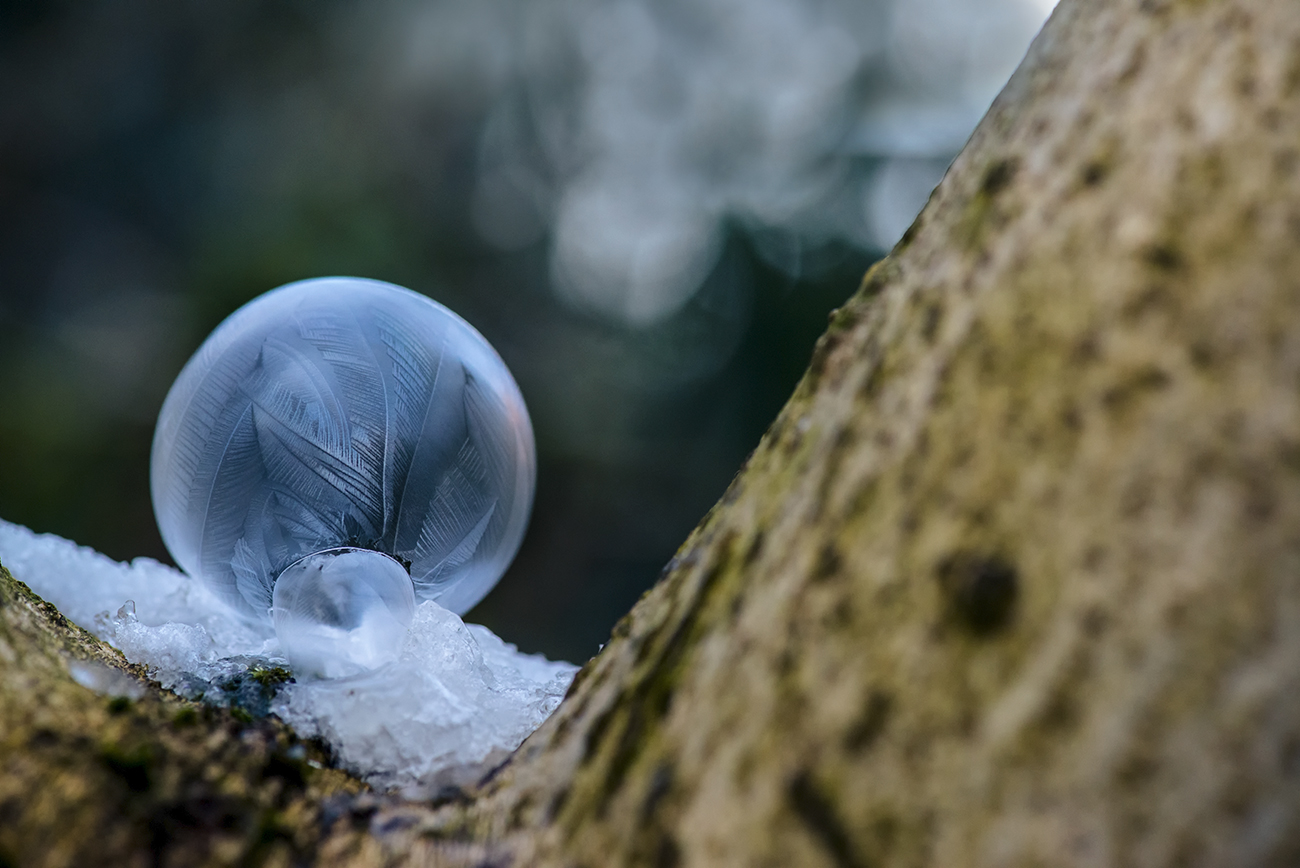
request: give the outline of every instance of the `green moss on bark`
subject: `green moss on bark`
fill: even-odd
[[[285,865],[311,862],[325,830],[322,806],[330,797],[359,792],[361,786],[340,772],[318,767],[326,757],[315,746],[305,745],[273,720],[241,721],[226,710],[194,705],[162,690],[116,651],[70,622],[0,566],[0,863],[20,866],[145,865]],[[81,685],[73,676],[108,689],[105,694]]]

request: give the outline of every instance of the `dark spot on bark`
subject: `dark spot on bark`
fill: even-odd
[[[1109,167],[1105,162],[1098,160],[1094,160],[1089,162],[1084,166],[1080,176],[1083,184],[1088,187],[1095,187],[1101,184],[1105,179],[1109,173]]]
[[[613,714],[613,708],[608,708],[597,715],[588,729],[586,735],[582,760],[583,765],[595,759],[596,750],[604,739],[607,730],[612,722]]]
[[[1085,365],[1094,361],[1101,355],[1101,348],[1097,340],[1097,334],[1089,331],[1074,345],[1074,349],[1070,354],[1070,359],[1077,365]]]
[[[838,815],[834,805],[818,787],[805,769],[795,775],[787,785],[787,797],[796,815],[831,856],[840,868],[866,868],[867,863],[856,850],[845,825]]]
[[[788,648],[784,648],[778,655],[775,664],[776,671],[780,677],[788,677],[794,670],[797,662],[795,654]]]
[[[765,534],[763,530],[759,528],[754,535],[743,557],[743,565],[748,566],[753,564],[761,554],[765,540]]]
[[[1244,508],[1247,519],[1252,523],[1263,524],[1273,517],[1276,511],[1277,498],[1268,470],[1259,469],[1248,473],[1244,481],[1246,488],[1244,503]]]
[[[642,803],[641,812],[642,824],[646,823],[653,815],[666,795],[671,791],[673,784],[673,771],[672,766],[665,762],[658,765],[652,774]]]
[[[1002,631],[1012,623],[1019,593],[1019,579],[1015,567],[999,555],[988,556],[969,552],[958,552],[941,563],[938,569],[938,577],[947,602],[949,616],[952,620],[975,636],[988,637]]]
[[[845,749],[852,751],[865,751],[872,746],[884,730],[893,709],[893,698],[888,692],[873,689],[868,695],[861,714],[846,733],[844,739]]]
[[[1085,611],[1081,619],[1081,624],[1084,634],[1091,638],[1095,638],[1101,635],[1109,625],[1109,617],[1104,611],[1096,607],[1092,607]]]
[[[1215,352],[1207,340],[1196,340],[1189,346],[1188,351],[1189,358],[1193,366],[1199,370],[1205,371],[1213,367],[1215,360]]]
[[[1150,265],[1160,271],[1173,272],[1180,270],[1184,263],[1183,257],[1180,251],[1170,243],[1159,243],[1149,246],[1143,253],[1143,258]]]
[[[1284,440],[1278,444],[1276,451],[1278,459],[1285,468],[1292,472],[1300,472],[1300,442],[1289,440]]]
[[[881,367],[878,363],[870,367],[864,380],[859,393],[862,399],[869,400],[873,399],[878,392],[881,380]]]
[[[380,804],[377,798],[372,793],[364,793],[352,799],[349,808],[349,814],[354,821],[366,821],[378,811]]]
[[[937,303],[932,303],[926,307],[923,317],[921,333],[927,343],[932,343],[936,336],[940,325],[942,321],[944,311],[941,305]]]
[[[1018,162],[1013,159],[1003,159],[992,164],[986,171],[981,183],[980,192],[984,195],[990,197],[995,196],[1010,185],[1018,169]]]
[[[119,715],[128,711],[133,707],[133,702],[129,697],[123,696],[114,696],[108,702],[107,709],[111,715]]]
[[[657,868],[676,868],[681,862],[680,848],[673,837],[666,832],[661,832],[655,849],[654,864]]]
[[[567,802],[570,795],[570,788],[564,785],[552,798],[547,808],[546,812],[547,818],[551,821],[558,817]]]
[[[44,727],[39,727],[30,734],[28,741],[28,746],[38,748],[51,746],[59,742],[59,735],[54,731]]]
[[[1127,758],[1118,765],[1115,775],[1118,783],[1125,788],[1134,788],[1148,780],[1158,771],[1158,763],[1152,758],[1144,753],[1135,753]]]
[[[1125,380],[1113,386],[1102,394],[1102,400],[1107,409],[1113,411],[1123,410],[1136,398],[1143,393],[1162,390],[1171,383],[1170,375],[1158,367],[1149,366],[1135,372]]]
[[[1049,701],[1043,711],[1039,721],[1042,728],[1050,732],[1060,732],[1070,729],[1078,721],[1078,713],[1074,703],[1064,692],[1057,692]]]
[[[845,628],[852,624],[854,617],[854,606],[847,597],[841,597],[823,619],[823,623],[834,628]]]
[[[828,542],[821,548],[812,572],[812,580],[817,581],[823,581],[836,575],[842,569],[842,558],[836,546],[832,543]]]
[[[101,751],[101,759],[110,771],[122,780],[131,791],[141,793],[148,791],[152,785],[152,769],[154,758],[149,746],[144,744],[128,748],[117,745],[105,746]]]
[[[172,723],[175,728],[183,728],[195,725],[198,721],[199,715],[195,708],[187,706],[181,708],[176,711],[172,718]]]
[[[1118,80],[1120,84],[1126,84],[1134,79],[1144,66],[1146,59],[1146,45],[1139,43],[1130,56]],[[1142,7],[1143,11],[1147,11],[1150,2],[1143,2]]]
[[[253,837],[254,848],[267,838],[265,833],[278,831],[277,827],[267,821],[270,817],[263,817],[264,826],[260,829],[249,829],[246,808],[233,798],[223,796],[199,795],[162,805],[149,816],[147,822],[150,849],[154,865],[179,864],[175,858],[169,858],[168,850],[173,843],[196,837],[195,832],[211,834],[240,831],[260,833]]]
[[[267,760],[262,770],[261,775],[262,780],[277,778],[283,780],[286,785],[296,788],[302,788],[305,783],[305,775],[302,763],[277,752],[272,754]]]

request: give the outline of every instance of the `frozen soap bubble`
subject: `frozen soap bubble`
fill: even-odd
[[[354,278],[322,278],[285,285],[247,303],[218,327],[185,366],[163,404],[153,442],[150,484],[159,528],[169,550],[182,569],[202,580],[249,621],[273,626],[296,672],[331,677],[372,669],[396,657],[419,600],[432,600],[461,615],[495,585],[519,547],[530,511],[535,479],[535,450],[530,420],[514,378],[484,338],[458,316],[428,298],[391,284]]]

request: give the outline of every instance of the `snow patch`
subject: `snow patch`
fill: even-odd
[[[347,678],[289,682],[273,697],[269,709],[304,736],[319,736],[329,743],[344,767],[379,787],[417,786],[458,778],[458,770],[478,768],[512,751],[557,707],[578,669],[574,665],[521,653],[482,625],[466,625],[459,617],[431,601],[420,604],[398,660],[376,671]],[[0,520],[0,563],[71,620],[123,651],[129,661],[145,665],[163,686],[191,698],[221,703],[232,701],[229,686],[244,676],[288,666],[273,632],[247,624],[202,585],[179,571],[143,557],[125,564],[67,540]]]

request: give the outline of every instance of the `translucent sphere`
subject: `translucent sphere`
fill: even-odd
[[[530,511],[535,479],[535,451],[530,420],[514,379],[485,339],[454,313],[425,297],[388,283],[352,278],[322,278],[285,285],[245,304],[218,327],[185,366],[163,404],[153,442],[151,488],[159,529],[176,562],[251,620],[281,624],[314,619],[323,629],[314,641],[393,615],[405,630],[417,600],[430,599],[459,614],[471,608],[498,581],[520,544]],[[394,586],[398,572],[409,579],[410,602]],[[358,570],[377,570],[375,580],[357,578]]]
[[[401,564],[386,555],[366,549],[337,548],[311,554],[289,565],[277,578],[273,592],[272,621],[294,671],[328,677],[341,677],[372,669],[397,657],[416,610],[412,582]]]

